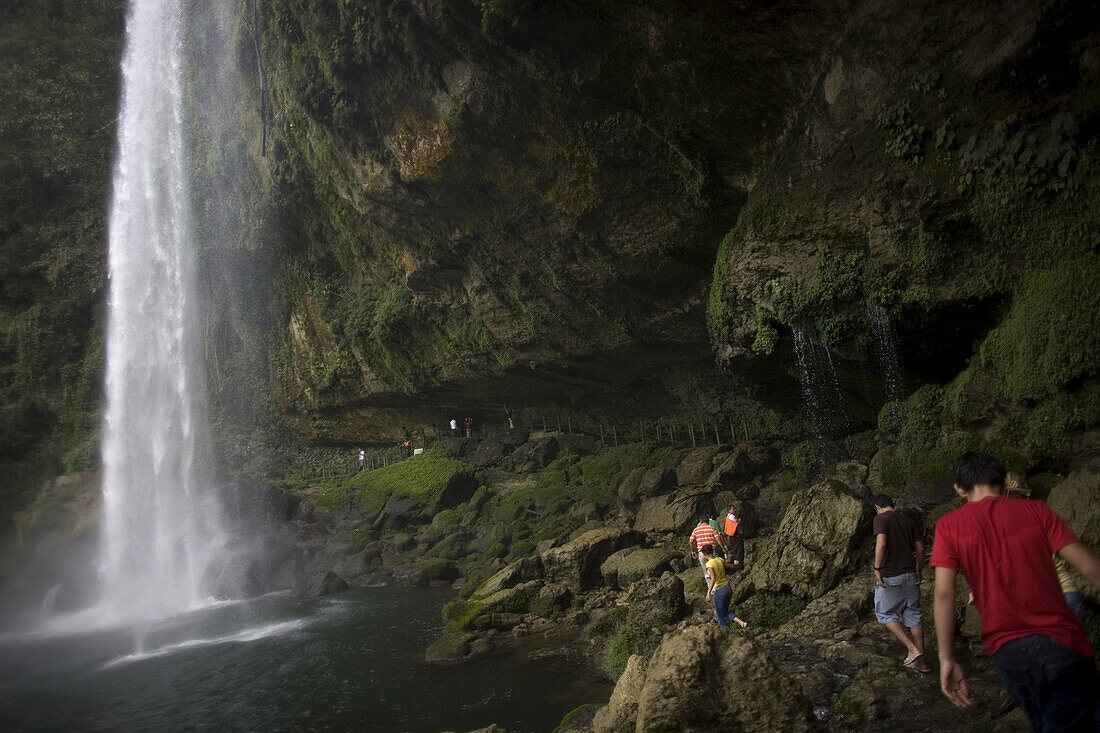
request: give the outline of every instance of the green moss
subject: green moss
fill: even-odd
[[[734,242],[740,238],[739,229],[735,228],[724,237],[717,252],[708,299],[708,321],[714,340],[729,340],[736,327],[734,310],[726,299],[729,282],[729,259]]]
[[[791,470],[799,480],[805,480],[816,467],[818,462],[817,451],[811,442],[804,441],[787,448],[781,455],[781,461],[783,466]]]
[[[1040,403],[1029,415],[1027,421],[1028,443],[1034,453],[1041,456],[1053,457],[1062,455],[1069,449],[1072,436],[1075,432],[1100,423],[1100,384],[1092,383],[1073,395],[1057,395]]]
[[[1095,254],[1061,262],[1053,269],[1035,271],[1026,278],[1016,293],[1008,316],[987,338],[979,351],[983,364],[989,366],[999,378],[1001,389],[1007,398],[1017,401],[1036,400],[1052,396],[1065,389],[1072,381],[1097,374],[1100,369],[1100,332],[1093,316],[1100,311],[1100,255]]]
[[[455,481],[467,480],[473,481],[473,467],[466,463],[448,458],[441,449],[433,449],[419,455],[376,470],[359,472],[348,482],[347,488],[357,490],[360,497],[374,505],[381,504],[393,494],[407,496],[429,507],[436,507],[445,489]]]
[[[768,629],[778,628],[796,616],[804,610],[808,602],[788,593],[760,593],[755,596],[754,609],[752,623],[758,627]]]
[[[579,706],[568,712],[561,720],[558,726],[554,729],[553,733],[565,733],[576,730],[589,730],[592,716],[603,706],[597,703],[587,703]]]
[[[631,626],[625,625],[606,647],[603,656],[603,665],[605,670],[613,680],[617,680],[622,674],[631,655],[635,653],[634,646],[634,632]]]

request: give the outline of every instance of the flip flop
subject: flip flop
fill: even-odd
[[[903,662],[904,666],[922,673],[927,673],[931,671],[924,659],[923,660],[924,654],[915,657],[911,660],[907,658]]]

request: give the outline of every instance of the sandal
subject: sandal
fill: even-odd
[[[931,671],[924,659],[924,655],[922,654],[911,659],[907,657],[903,662],[903,666],[917,671],[923,673],[927,673]]]

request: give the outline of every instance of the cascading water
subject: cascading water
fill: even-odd
[[[111,618],[135,619],[160,617],[192,608],[210,596],[203,580],[224,539],[205,455],[207,446],[192,217],[186,158],[183,99],[183,0],[133,0],[129,10],[122,73],[122,97],[109,224],[109,315],[106,379],[107,407],[102,447],[104,465],[103,582],[102,610]]]
[[[819,456],[824,461],[831,457],[830,440],[848,432],[849,424],[832,355],[829,349],[815,337],[816,332],[812,325],[798,320],[792,327],[796,358],[798,362],[803,403],[810,422]]]
[[[902,399],[904,393],[903,367],[896,333],[888,313],[882,306],[868,301],[865,306],[873,338],[872,346],[876,361],[882,375],[885,394],[887,401]]]

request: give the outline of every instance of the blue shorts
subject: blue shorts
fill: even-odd
[[[901,622],[906,628],[917,629],[922,628],[919,585],[916,574],[911,572],[883,579],[884,586],[875,585],[874,597],[875,613],[879,622],[883,624]]]

